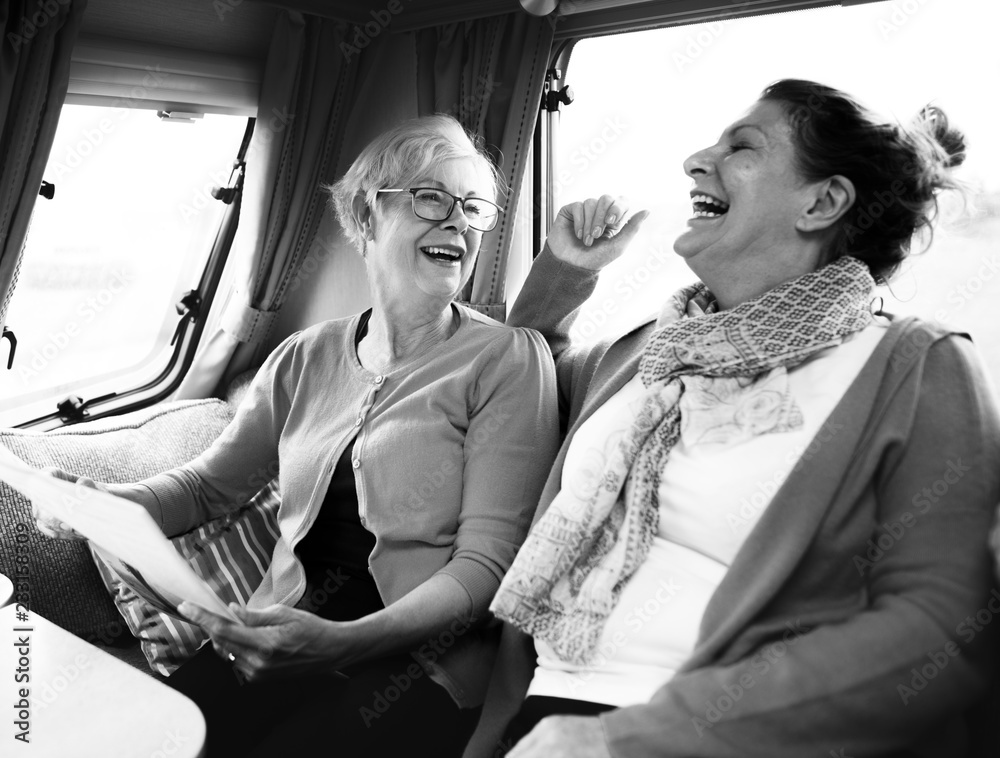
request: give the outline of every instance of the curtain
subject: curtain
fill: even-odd
[[[0,3],[0,30],[3,36],[0,49],[0,208],[0,332],[5,324],[7,310],[15,287],[25,240],[68,86],[71,50],[78,35],[87,0],[7,0]]]
[[[502,322],[506,316],[505,290],[506,268],[513,238],[515,215],[547,69],[554,27],[549,19],[515,13],[507,15],[446,25],[417,32],[417,75],[419,115],[446,113],[453,115],[469,130],[481,135],[503,174],[509,189],[501,204],[507,209],[496,228],[485,235],[475,272],[464,295],[470,306]]]
[[[327,198],[320,186],[332,180],[342,142],[344,126],[353,101],[358,65],[364,54],[346,56],[343,51],[348,29],[343,23],[293,12],[282,12],[276,22],[263,81],[254,133],[248,150],[241,222],[235,238],[232,258],[239,267],[233,275],[234,286],[218,324],[206,334],[193,365],[174,398],[204,398],[259,361],[260,353],[298,270],[313,241]]]

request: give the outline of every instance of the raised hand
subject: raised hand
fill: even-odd
[[[558,259],[583,268],[600,270],[622,255],[649,213],[643,209],[627,220],[628,202],[622,197],[603,196],[569,204],[559,210],[547,239],[548,247]]]

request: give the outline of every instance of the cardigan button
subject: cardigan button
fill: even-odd
[[[355,469],[359,469],[361,465],[361,463],[360,459],[355,458],[352,462],[352,467]]]
[[[382,375],[377,375],[374,380],[375,384],[379,385],[383,383],[385,377]]]
[[[362,423],[362,418],[360,417],[358,417],[355,422],[355,427],[359,427]]]

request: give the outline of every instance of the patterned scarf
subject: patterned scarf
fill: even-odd
[[[604,470],[584,492],[580,487],[564,487],[532,530],[502,582],[491,607],[494,614],[549,645],[563,661],[586,665],[593,657],[603,628],[625,585],[646,557],[658,528],[660,474],[680,433],[680,402],[684,376],[753,377],[774,369],[793,367],[820,350],[840,344],[845,337],[866,327],[872,320],[869,303],[874,283],[864,263],[844,256],[821,269],[785,283],[730,310],[689,317],[689,312],[700,313],[713,298],[703,283],[675,292],[642,354],[638,370],[645,392],[634,422],[605,462]]]

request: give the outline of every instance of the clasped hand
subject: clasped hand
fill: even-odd
[[[185,601],[178,608],[180,613],[208,633],[216,652],[227,659],[250,681],[288,677],[302,674],[315,675],[325,670],[332,675],[339,667],[354,662],[356,653],[350,624],[326,621],[312,613],[278,604],[262,610],[250,610],[231,603],[230,607],[246,626],[241,626]]]
[[[596,716],[550,716],[540,721],[507,755],[507,758],[611,758],[601,721]]]

